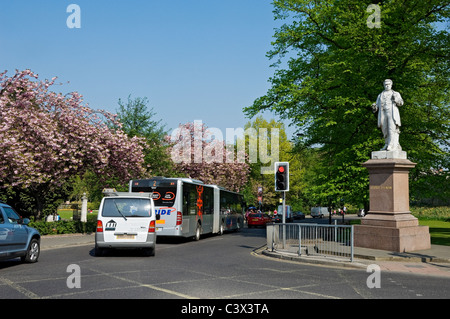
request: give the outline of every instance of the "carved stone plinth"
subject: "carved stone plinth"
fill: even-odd
[[[414,217],[409,210],[409,184],[408,177],[410,169],[414,168],[416,164],[405,158],[389,158],[390,154],[383,155],[379,153],[375,158],[368,161],[362,165],[369,170],[369,181],[370,207],[368,215],[361,220],[361,225],[355,225],[354,232],[354,242],[355,246],[369,248],[387,250],[399,252],[404,252],[427,249],[430,249],[430,238],[428,226],[419,226],[417,218]]]

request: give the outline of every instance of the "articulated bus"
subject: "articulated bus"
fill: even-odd
[[[243,196],[238,193],[229,191],[217,185],[207,185],[200,181],[188,178],[175,178],[156,177],[149,179],[135,180],[131,180],[129,184],[129,192],[152,192],[155,205],[156,214],[160,214],[160,219],[156,221],[156,231],[158,236],[192,237],[196,240],[200,239],[201,234],[214,233],[223,234],[224,231],[231,230],[238,230],[243,228],[245,206],[243,200]]]

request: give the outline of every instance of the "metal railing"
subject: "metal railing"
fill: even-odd
[[[267,247],[273,251],[295,253],[299,256],[332,256],[347,259],[353,261],[354,244],[353,237],[353,225],[326,225],[298,223],[288,223],[284,224],[267,224]]]

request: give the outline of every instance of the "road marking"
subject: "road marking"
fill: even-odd
[[[140,287],[143,287],[152,289],[170,294],[183,298],[188,299],[199,299],[199,298],[181,293],[171,290],[159,287],[154,285],[148,284],[144,284],[137,281],[125,278],[108,273],[99,271],[100,270],[94,269],[89,269],[91,270],[106,276],[121,280],[127,282],[132,283]]]
[[[1,282],[7,285],[13,289],[23,294],[27,297],[31,299],[40,299],[40,297],[32,292],[21,286],[5,278],[1,278],[0,276],[0,282]]]
[[[342,299],[342,298],[330,295],[306,291],[299,288],[312,287],[316,286],[315,284],[311,285],[304,286],[286,287],[281,287],[273,285],[268,284],[256,283],[246,280],[239,279],[235,277],[227,278],[227,279],[235,281],[241,283],[249,284],[253,284],[269,288],[265,290],[261,291],[246,292],[241,294],[237,294],[218,297],[226,299],[231,298],[239,298],[243,296],[247,296],[260,294],[265,293],[273,293],[279,291],[291,291],[316,296],[323,298],[332,299]]]

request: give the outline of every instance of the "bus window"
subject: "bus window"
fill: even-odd
[[[196,215],[197,213],[197,193],[195,185],[188,184],[184,184],[183,187],[183,215]]]
[[[203,197],[203,204],[204,214],[213,214],[214,205],[213,190],[212,188],[206,187],[204,188]]]

